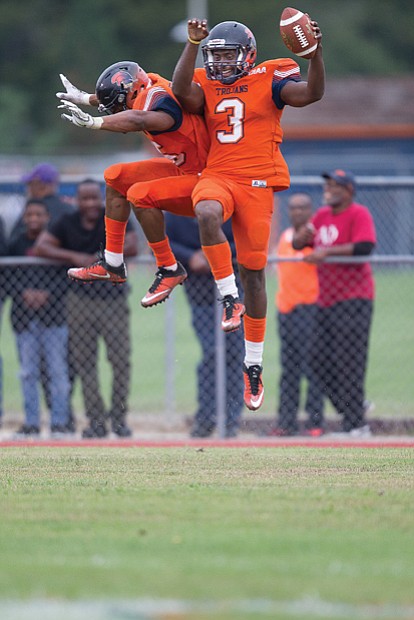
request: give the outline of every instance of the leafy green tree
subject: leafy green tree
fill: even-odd
[[[135,59],[148,71],[157,72],[167,77],[171,76],[183,44],[171,40],[170,31],[177,23],[187,18],[187,0],[53,0],[18,0],[1,0],[0,39],[0,152],[7,153],[93,152],[115,149],[133,149],[141,145],[142,136],[126,136],[97,132],[82,131],[71,127],[60,120],[55,93],[61,86],[58,75],[61,71],[76,85],[86,90],[93,90],[98,76],[105,67],[119,60]],[[414,4],[407,0],[348,1],[339,3],[331,0],[303,0],[297,6],[317,19],[324,33],[323,43],[328,77],[345,77],[351,75],[393,76],[411,74],[414,55]],[[286,3],[279,0],[264,0],[254,3],[249,0],[209,0],[209,24],[229,19],[235,19],[249,25],[257,37],[260,62],[268,58],[289,55],[279,35],[279,17]],[[305,72],[307,61],[299,61]]]

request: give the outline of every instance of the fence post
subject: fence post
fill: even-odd
[[[175,393],[175,336],[175,305],[174,296],[170,296],[166,301],[165,312],[165,414],[168,419],[171,414],[175,413],[176,404]]]
[[[216,423],[218,436],[223,439],[226,435],[226,383],[227,379],[226,364],[225,335],[221,327],[221,322],[222,308],[220,304],[216,304],[215,317],[215,346],[216,344],[215,356],[216,364],[215,362],[216,406]]]

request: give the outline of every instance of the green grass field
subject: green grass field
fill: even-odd
[[[412,284],[412,269],[383,269],[376,268],[377,296],[373,324],[367,380],[367,397],[375,403],[375,416],[396,417],[414,417],[414,392],[412,388],[412,370],[414,366],[414,322],[412,310],[414,306],[414,288]],[[153,276],[153,267],[141,266],[130,267],[130,282],[133,290],[130,296],[133,354],[133,378],[131,388],[130,409],[132,413],[150,413],[165,415],[165,327],[166,303],[150,310],[141,308],[139,301]],[[195,368],[201,353],[191,326],[189,309],[183,290],[180,286],[173,296],[175,319],[174,326],[168,325],[168,330],[175,329],[174,371],[175,409],[180,415],[194,413],[196,406],[196,385]],[[264,365],[264,378],[266,389],[265,403],[260,412],[261,416],[273,417],[276,411],[277,385],[279,375],[278,344],[274,305],[276,281],[270,268],[268,274],[268,321]],[[2,356],[5,361],[4,378],[4,407],[6,413],[22,412],[22,404],[14,335],[11,331],[7,307],[3,321],[1,337]],[[108,401],[111,379],[109,368],[102,350],[101,361],[103,391]],[[78,384],[75,393],[75,409],[79,412],[84,411]]]
[[[64,615],[64,606],[55,618],[122,619],[161,618],[337,618],[414,618],[414,538],[413,497],[414,463],[410,449],[205,448],[143,449],[83,448],[6,448],[0,454],[1,501],[0,506],[0,618],[45,620],[48,605],[77,600],[81,615]],[[140,602],[147,610],[147,614],[137,612]],[[179,615],[171,613],[181,604]]]

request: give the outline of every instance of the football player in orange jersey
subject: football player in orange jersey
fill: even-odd
[[[68,275],[73,279],[83,281],[95,281],[101,279],[114,283],[126,282],[126,271],[123,254],[125,231],[131,205],[155,256],[158,269],[154,282],[141,302],[145,308],[164,301],[175,287],[186,279],[187,275],[184,268],[175,258],[166,235],[162,210],[167,210],[180,215],[194,216],[191,198],[191,193],[205,164],[210,140],[202,117],[184,112],[173,96],[169,82],[157,74],[147,73],[134,61],[117,62],[106,69],[98,79],[95,94],[89,94],[76,88],[61,74],[61,79],[66,91],[57,93],[63,112],[62,117],[77,126],[119,132],[141,131],[165,157],[130,163],[115,164],[105,170],[106,192],[106,211],[105,215],[106,245],[104,255],[92,265],[68,269]],[[81,110],[78,105],[98,106],[99,112],[107,112],[108,116],[94,117]]]
[[[238,22],[224,22],[216,25],[209,34],[206,20],[188,20],[188,40],[174,72],[172,86],[174,94],[187,111],[204,115],[211,140],[207,164],[193,192],[194,209],[198,220],[203,250],[209,263],[224,304],[222,327],[226,332],[239,328],[243,316],[246,347],[244,365],[245,386],[244,399],[248,409],[257,410],[263,402],[262,366],[267,308],[265,273],[274,201],[272,193],[289,188],[289,171],[278,147],[282,140],[281,117],[285,105],[301,107],[321,99],[324,92],[325,77],[320,30],[316,21],[310,22],[319,47],[310,62],[307,81],[302,81],[297,63],[287,58],[266,61],[254,68],[257,52],[255,39],[249,28]],[[233,273],[230,248],[220,226],[231,217],[241,277],[245,293],[244,304],[240,300]],[[194,70],[198,47],[205,38],[202,48],[205,69]]]

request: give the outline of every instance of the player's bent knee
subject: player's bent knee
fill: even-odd
[[[217,201],[201,201],[195,205],[194,211],[198,221],[199,225],[204,227],[212,225],[221,226],[223,222],[223,209],[221,204]]]
[[[238,261],[241,265],[247,269],[256,271],[261,270],[265,268],[267,263],[267,257],[266,253],[257,251],[251,251],[246,253],[242,252],[238,254]]]
[[[104,179],[106,184],[125,196],[126,191],[125,188],[125,184],[122,178],[122,164],[115,164],[105,169],[104,174]]]
[[[104,174],[104,178],[106,183],[109,184],[116,181],[121,176],[122,170],[122,165],[120,164],[114,164],[105,169]]]
[[[157,208],[157,202],[148,190],[147,186],[143,183],[131,186],[128,191],[126,196],[128,201],[136,208]]]

